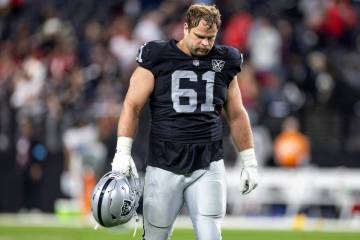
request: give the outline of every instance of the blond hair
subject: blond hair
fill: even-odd
[[[204,20],[207,24],[210,29],[214,24],[215,24],[218,30],[221,24],[221,17],[220,13],[218,9],[215,5],[193,4],[189,8],[186,13],[185,22],[187,23],[189,30],[193,28],[198,26],[201,20]]]

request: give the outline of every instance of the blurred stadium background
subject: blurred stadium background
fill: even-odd
[[[214,3],[221,9],[223,23],[216,42],[239,48],[244,54],[245,60],[239,80],[244,102],[251,118],[260,170],[260,185],[255,192],[243,198],[237,188],[240,163],[226,127],[224,141],[228,174],[228,215],[224,224],[224,228],[263,230],[360,231],[360,0],[207,0],[203,1],[139,0],[0,0],[0,227],[0,239],[26,239],[27,234],[46,231],[26,228],[13,230],[10,226],[89,227],[93,223],[89,213],[89,195],[97,179],[108,170],[115,150],[117,121],[132,70],[136,67],[135,58],[140,45],[150,40],[182,37],[183,15],[189,4],[195,2]],[[145,107],[133,151],[134,158],[140,171],[144,171],[144,161],[147,150],[147,137],[149,130],[149,110]],[[358,232],[352,235],[339,234],[319,236],[313,239],[360,239]],[[264,239],[272,239],[268,232],[258,238],[249,238],[246,231],[232,239]],[[288,236],[284,233],[273,239],[312,239],[306,235]],[[182,216],[175,226],[188,229],[192,224]],[[49,228],[48,232],[54,236],[61,233]],[[225,239],[231,239],[229,231],[224,232]],[[83,239],[75,234],[67,239]],[[186,209],[181,215],[186,216]]]

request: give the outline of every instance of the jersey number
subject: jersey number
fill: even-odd
[[[193,89],[180,89],[180,79],[189,79],[189,81],[196,82],[198,81],[198,76],[194,71],[180,70],[176,70],[172,75],[172,97],[173,107],[176,112],[195,112],[197,107],[197,92]],[[205,103],[201,104],[201,111],[203,112],[214,111],[213,96],[213,92],[215,75],[215,71],[208,71],[202,75],[202,80],[206,81],[206,92]],[[180,97],[188,98],[188,104],[180,104]]]

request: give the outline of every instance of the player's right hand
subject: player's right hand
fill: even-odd
[[[116,172],[120,172],[126,176],[130,176],[131,175],[136,178],[138,178],[138,173],[133,159],[131,156],[132,138],[126,137],[118,137],[117,146],[117,150],[114,157],[111,166],[112,164],[112,171]]]
[[[116,152],[112,163],[112,171],[117,172],[119,172],[125,175],[126,176],[130,176],[131,174],[136,178],[138,178],[138,173],[133,158],[129,155],[125,154],[121,152]]]

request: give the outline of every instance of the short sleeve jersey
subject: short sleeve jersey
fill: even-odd
[[[154,41],[144,44],[139,50],[137,61],[140,66],[151,71],[155,79],[155,84],[153,92],[150,97],[150,105],[152,118],[151,127],[150,141],[163,141],[182,144],[195,144],[216,142],[222,140],[222,127],[221,112],[227,98],[227,90],[230,83],[236,74],[241,71],[242,55],[238,50],[232,47],[215,45],[206,57],[191,57],[180,50],[177,46],[175,40],[168,41]]]
[[[206,57],[198,58],[191,57],[182,52],[176,45],[175,39],[168,41],[157,41],[149,42],[141,47],[137,59],[139,65],[151,71],[155,78],[155,85],[154,90],[150,98],[150,102],[152,118],[152,123],[151,136],[168,141],[187,143],[216,141],[222,139],[221,112],[226,101],[228,85],[239,71],[242,61],[242,56],[237,49],[225,46],[214,46]]]

